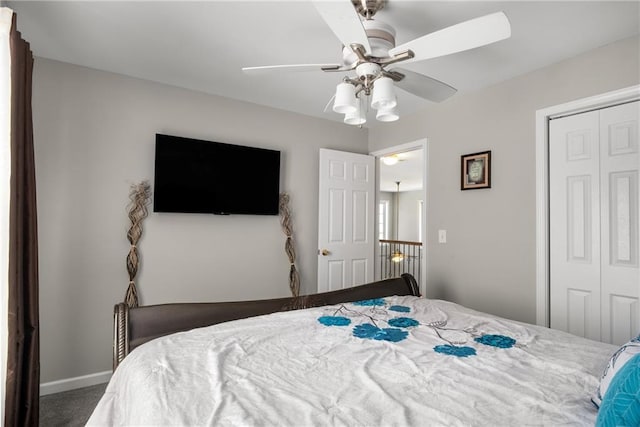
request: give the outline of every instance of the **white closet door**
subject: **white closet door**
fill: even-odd
[[[550,319],[552,328],[567,331],[576,335],[599,341],[601,337],[600,326],[600,245],[599,198],[600,190],[599,161],[599,113],[594,111],[554,120],[549,123],[550,141],[549,153],[550,175]]]
[[[640,190],[639,181],[640,163],[638,133],[640,111],[638,101],[600,110],[552,120],[549,127],[550,133],[549,161],[550,167],[550,295],[551,327],[563,330],[592,339],[615,344],[623,344],[640,333],[640,257],[639,252],[640,230]]]
[[[638,183],[640,163],[638,152],[638,121],[640,116],[639,103],[635,102],[600,110],[600,167],[602,247],[601,259],[602,341],[622,345],[640,332],[640,276],[638,246],[639,240],[639,212],[640,189]]]

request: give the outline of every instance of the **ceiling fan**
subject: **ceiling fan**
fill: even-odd
[[[242,71],[250,73],[304,71],[349,72],[337,86],[334,100],[333,111],[345,114],[344,123],[362,125],[366,120],[363,102],[364,97],[371,97],[371,107],[377,110],[376,118],[381,121],[393,121],[399,118],[396,107],[397,103],[394,86],[433,102],[441,102],[456,93],[456,89],[442,82],[419,73],[394,66],[399,63],[409,63],[443,56],[490,44],[510,37],[511,31],[509,20],[503,12],[494,13],[457,24],[423,36],[397,46],[395,44],[395,29],[382,21],[373,19],[374,15],[385,6],[388,0],[311,0],[320,15],[343,44],[342,59],[338,64],[304,64],[245,67]]]

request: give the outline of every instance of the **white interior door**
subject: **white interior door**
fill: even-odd
[[[550,205],[550,324],[552,328],[562,330],[594,340],[600,340],[600,268],[599,173],[599,112],[593,111],[550,121],[549,127]]]
[[[600,110],[601,210],[603,242],[609,242],[602,246],[601,278],[602,284],[601,296],[602,300],[602,341],[622,345],[640,332],[640,275],[638,249],[640,219],[638,213],[640,194],[638,183],[640,160],[638,153],[638,123],[640,115],[639,102],[634,102]]]
[[[375,176],[375,157],[371,156],[326,149],[320,149],[319,180],[318,275],[318,293],[355,286],[373,281],[374,264]]]
[[[638,183],[640,160],[638,153],[638,121],[640,116],[639,103],[634,102],[553,120],[549,125],[550,240],[550,305],[551,327],[563,330],[592,339],[621,345],[640,332],[640,275],[638,245],[639,239],[639,212],[640,189]]]

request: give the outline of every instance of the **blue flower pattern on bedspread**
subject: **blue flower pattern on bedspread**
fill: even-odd
[[[351,319],[341,316],[323,316],[317,319],[322,324],[326,326],[347,326],[351,323]]]
[[[381,298],[374,298],[376,299],[372,299],[357,301],[356,301],[351,304],[358,306],[381,306],[385,305],[385,300]]]
[[[388,322],[390,326],[405,328],[414,327],[419,325],[418,321],[414,319],[406,317],[397,317],[399,318],[394,318],[389,320]]]
[[[401,305],[394,305],[388,306],[384,298],[375,298],[350,303],[356,307],[365,307],[358,310],[342,304],[330,315],[324,315],[318,318],[318,322],[327,327],[334,326],[342,327],[351,325],[353,320],[366,318],[370,321],[364,323],[354,324],[352,331],[352,336],[358,338],[379,341],[386,341],[396,343],[407,339],[411,329],[421,326],[429,328],[442,340],[448,344],[435,346],[433,350],[438,353],[462,358],[477,355],[476,349],[465,344],[469,340],[454,341],[447,338],[447,331],[463,332],[476,343],[503,349],[513,348],[516,344],[516,339],[504,335],[494,334],[479,334],[474,327],[464,328],[457,328],[445,327],[448,321],[440,320],[429,323],[422,323],[413,317],[394,317],[389,319],[391,312],[402,313],[410,313],[412,308]],[[384,328],[379,326],[380,322],[386,322],[391,328]]]
[[[443,345],[439,345],[434,347],[434,351],[444,354],[458,357],[462,357],[475,356],[477,351],[474,348],[466,346]]]
[[[516,342],[516,340],[510,337],[502,335],[483,335],[474,339],[477,342],[485,345],[492,346],[500,348],[510,348],[514,346]]]
[[[366,323],[354,327],[353,334],[356,337],[364,339],[383,340],[393,342],[398,342],[407,338],[408,332],[395,328],[379,328],[372,324]]]

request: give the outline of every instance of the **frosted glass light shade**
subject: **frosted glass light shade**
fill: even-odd
[[[394,165],[398,163],[399,159],[397,155],[393,154],[394,155],[386,156],[385,156],[381,158],[383,163],[388,166],[390,166]]]
[[[388,77],[382,77],[374,81],[373,88],[373,92],[371,104],[371,107],[375,109],[389,109],[395,107],[397,103],[392,79]]]
[[[356,112],[357,108],[357,99],[355,95],[355,87],[348,83],[344,82],[337,85],[335,99],[333,108],[333,112],[345,114],[350,113],[352,114]]]
[[[352,125],[361,125],[365,123],[366,123],[366,117],[365,117],[363,109],[358,105],[355,112],[351,113],[346,113],[344,119],[344,123]]]
[[[397,107],[393,107],[387,109],[383,108],[379,109],[376,115],[376,119],[379,121],[386,122],[390,122],[398,120],[399,118]]]

